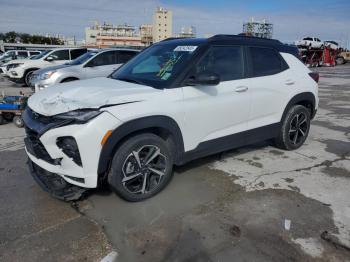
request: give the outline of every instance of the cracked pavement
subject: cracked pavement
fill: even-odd
[[[97,261],[113,249],[118,253],[118,261],[350,261],[350,154],[350,64],[331,68],[320,68],[320,108],[312,124],[309,137],[303,147],[295,151],[285,151],[277,149],[265,142],[241,148],[195,161],[175,169],[174,179],[165,190],[155,197],[140,203],[127,203],[106,189],[95,191],[87,199],[75,203],[73,207],[69,204],[52,199],[36,185],[26,171],[22,139],[24,131],[9,124],[0,127],[0,192],[2,203],[0,207],[0,261]],[[290,230],[285,229],[285,220],[290,220]],[[17,92],[18,88],[5,87],[12,92]]]

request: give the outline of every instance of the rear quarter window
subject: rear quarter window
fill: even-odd
[[[288,65],[286,63],[276,50],[271,48],[259,47],[249,47],[250,72],[251,76],[256,77],[262,76],[266,76],[276,74],[288,69]]]

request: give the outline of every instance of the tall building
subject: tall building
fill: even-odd
[[[158,7],[153,16],[153,42],[158,42],[164,40],[164,39],[172,37],[172,11],[167,10],[161,7]]]
[[[111,46],[145,46],[142,44],[140,35],[138,34],[135,27],[127,24],[119,25],[116,26],[111,24],[105,23],[101,25],[97,22],[95,22],[94,25],[85,29],[85,41],[87,46],[103,48]]]
[[[151,24],[142,24],[139,29],[141,38],[141,42],[147,46],[151,45],[153,42],[153,25]]]
[[[252,19],[248,22],[243,24],[243,33],[247,35],[252,36],[266,38],[272,38],[273,32],[273,25],[272,23],[268,23],[265,19],[261,21],[255,21],[254,18],[250,18]]]

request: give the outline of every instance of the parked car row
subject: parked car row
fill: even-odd
[[[12,81],[16,83],[26,84],[28,86],[35,87],[36,91],[58,83],[96,77],[105,77],[109,75],[121,65],[130,59],[140,51],[129,49],[112,49],[90,50],[86,48],[59,48],[52,50],[48,50],[28,59],[17,59],[6,63],[1,66],[1,72],[7,76]]]
[[[106,77],[118,68],[118,67],[126,62],[136,55],[140,51],[129,49],[103,49],[105,50],[91,51],[86,53],[76,59],[62,65],[48,67],[34,72],[29,82],[29,86],[35,87],[35,92],[55,84],[77,80],[98,77]]]
[[[31,50],[13,50],[3,53],[0,57],[0,65],[4,64],[10,61],[18,59],[23,59],[31,57],[37,55],[41,53],[41,51]]]

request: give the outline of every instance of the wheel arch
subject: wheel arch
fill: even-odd
[[[23,76],[25,77],[28,72],[33,71],[39,70],[39,68],[35,67],[29,67],[31,68],[27,68],[24,72]]]
[[[282,116],[281,121],[282,122],[290,108],[295,105],[302,105],[309,109],[311,114],[311,119],[315,116],[316,112],[315,106],[316,102],[316,100],[314,94],[310,92],[304,92],[294,96],[288,103],[287,106],[286,106]]]
[[[174,164],[178,163],[183,155],[184,151],[184,144],[181,130],[175,120],[170,117],[160,115],[158,116],[154,116],[144,117],[129,121],[116,128],[108,138],[101,151],[98,166],[98,175],[100,176],[106,174],[109,170],[112,158],[120,145],[125,141],[131,137],[141,133],[152,133],[157,135],[164,139],[169,145],[171,150],[174,155]]]
[[[67,77],[63,77],[61,81],[60,79],[60,83],[62,83],[68,80],[76,81],[77,80],[81,80],[77,77],[73,76],[65,76]]]

